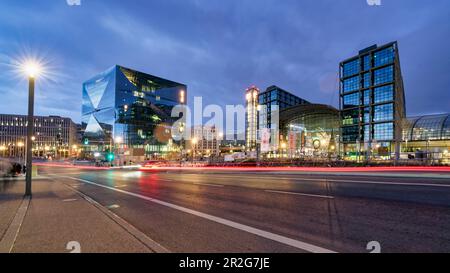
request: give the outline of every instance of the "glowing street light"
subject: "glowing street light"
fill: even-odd
[[[34,104],[35,82],[35,78],[41,74],[43,70],[41,65],[37,61],[31,60],[26,60],[21,66],[23,73],[28,77],[29,83],[28,113],[27,137],[26,154],[26,169],[27,167],[26,176],[26,183],[25,196],[31,197],[32,193],[32,156],[32,150],[34,119]]]
[[[114,139],[116,144],[121,144],[123,141],[122,137],[117,137]]]
[[[39,63],[35,61],[30,60],[23,64],[22,70],[25,74],[27,76],[30,78],[34,78],[38,76],[42,72],[42,68],[40,64]]]

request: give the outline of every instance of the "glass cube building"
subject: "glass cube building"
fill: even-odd
[[[117,65],[83,83],[82,97],[83,101],[82,108],[82,126],[84,131],[83,142],[87,154],[96,154],[107,151],[114,152],[125,159],[136,161],[161,156],[174,151],[178,148],[171,135],[171,128],[174,122],[180,118],[171,118],[171,111],[177,105],[186,105],[187,89],[186,85],[154,76]]]
[[[398,159],[400,155],[400,146],[402,139],[402,122],[405,117],[405,99],[397,41],[381,46],[375,45],[360,51],[358,55],[344,61],[340,63],[340,94],[341,132],[341,151],[345,159],[361,160],[374,159]]]

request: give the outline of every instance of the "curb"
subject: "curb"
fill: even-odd
[[[0,242],[0,253],[11,253],[15,243],[20,230],[26,214],[32,197],[24,197],[22,202],[16,213],[16,214]]]

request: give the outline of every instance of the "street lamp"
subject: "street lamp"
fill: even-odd
[[[29,84],[28,112],[27,136],[26,147],[26,169],[27,167],[26,176],[26,183],[25,196],[31,197],[32,193],[31,182],[32,184],[32,153],[34,121],[34,103],[35,81],[35,77],[38,76],[41,71],[41,68],[38,62],[32,61],[28,61],[22,66],[23,71],[28,78]]]

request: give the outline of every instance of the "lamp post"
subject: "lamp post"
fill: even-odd
[[[35,79],[36,75],[41,71],[38,64],[34,62],[28,62],[23,67],[28,77],[29,85],[28,111],[27,137],[26,146],[26,179],[25,196],[32,197],[32,150],[33,140],[34,118],[34,101],[35,83]]]

